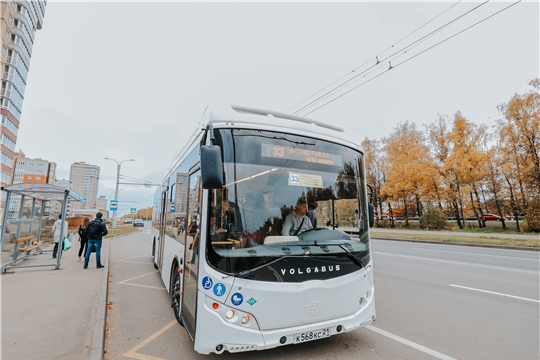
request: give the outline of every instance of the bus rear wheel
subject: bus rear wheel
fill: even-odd
[[[180,293],[181,289],[180,282],[180,273],[178,272],[178,268],[176,265],[174,272],[172,276],[173,278],[171,286],[171,298],[172,300],[171,305],[173,309],[175,317],[179,324],[183,326],[183,322],[181,318],[181,308],[180,310],[181,302],[181,297]]]

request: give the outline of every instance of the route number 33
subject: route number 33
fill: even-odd
[[[293,184],[298,184],[299,182],[299,176],[296,174],[292,174],[291,172],[290,177],[290,182]]]

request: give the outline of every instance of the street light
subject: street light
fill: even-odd
[[[115,159],[105,157],[104,159],[107,160],[111,160],[116,162],[117,164],[117,177],[116,182],[115,199],[118,203],[119,183],[119,178],[120,174],[121,164],[126,161],[136,161],[133,159],[128,159],[120,161],[119,161]],[[116,229],[117,210],[113,210],[113,216],[112,229]]]

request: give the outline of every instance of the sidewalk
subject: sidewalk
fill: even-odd
[[[55,271],[54,266],[7,269],[7,273],[1,276],[1,353],[0,358],[8,360],[13,359],[41,359],[45,360],[62,359],[68,360],[79,359],[101,360],[103,356],[104,334],[106,310],[110,239],[104,239],[101,254],[105,269],[96,269],[95,252],[91,257],[88,268],[83,270],[83,262],[77,262],[79,243],[73,241],[73,248],[63,254],[60,268]],[[20,260],[16,265],[47,264],[53,262],[51,251],[38,255],[30,255],[27,260]],[[52,250],[53,245],[49,245],[42,250]]]

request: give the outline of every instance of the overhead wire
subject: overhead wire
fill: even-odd
[[[335,81],[325,87],[309,97],[298,104],[286,111],[291,112],[295,108],[299,106],[310,99],[348,76],[349,76],[357,70],[375,60],[379,62],[378,57],[394,47],[401,42],[424,27],[449,10],[461,2],[461,0],[458,1],[419,27],[381,52],[376,56],[371,58],[351,71]],[[300,109],[296,110],[295,114],[303,109],[303,108]]]
[[[332,99],[320,106],[303,115],[306,116],[323,107],[338,99],[365,84],[386,73],[390,70],[395,68],[409,61],[439,45],[456,36],[483,22],[500,13],[521,2],[523,0],[518,0],[510,5],[490,15],[466,28],[454,34],[435,44],[407,59],[395,65],[390,67],[385,71],[366,81],[358,85],[347,91]]]
[[[338,86],[319,97],[295,112],[296,115],[299,111],[303,110],[320,101],[322,101],[326,98],[330,97],[334,93],[335,93],[348,83],[352,81],[369,70],[375,67],[380,67],[384,66],[386,61],[389,60],[389,69],[393,68],[391,65],[391,61],[403,55],[408,51],[414,48],[455,22],[486,4],[490,0],[486,0],[486,1],[448,22],[436,29],[417,40],[381,60],[377,59],[377,63]],[[368,75],[376,71],[375,69],[366,75]],[[353,83],[357,81],[356,79]],[[396,54],[400,54],[396,56]],[[351,84],[347,85],[350,86]]]

